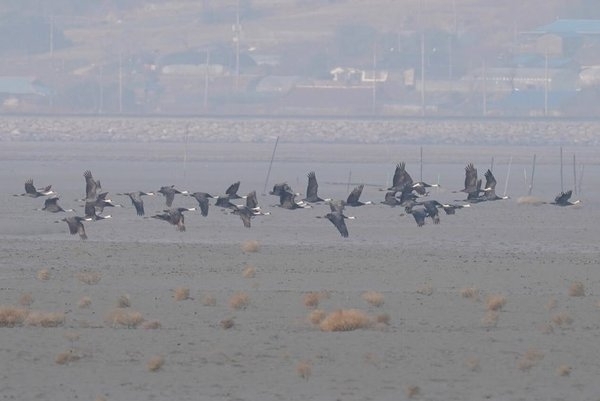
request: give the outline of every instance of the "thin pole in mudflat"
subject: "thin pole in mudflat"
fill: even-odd
[[[277,136],[273,150],[268,169],[266,177],[262,195],[266,195],[266,191],[269,179],[272,166],[276,151],[279,139],[279,136]]]
[[[530,182],[528,195],[530,195],[532,194],[533,186],[536,161],[536,156],[534,153],[533,158],[533,162],[532,169],[531,178]]]
[[[560,176],[561,188],[561,192],[564,192],[564,188],[563,169],[563,148],[561,145],[560,150]]]

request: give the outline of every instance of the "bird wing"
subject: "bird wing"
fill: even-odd
[[[474,163],[469,163],[465,168],[465,192],[469,193],[472,192],[476,189],[477,183],[477,171],[473,164]]]
[[[284,208],[291,208],[293,207],[295,195],[291,193],[286,191],[282,191],[280,194],[280,206]]]
[[[353,190],[349,195],[347,199],[347,204],[352,204],[358,202],[359,199],[362,193],[364,187],[363,183],[355,188]]]
[[[76,231],[82,240],[86,240],[87,238],[87,237],[83,223],[80,221],[77,222]],[[73,232],[72,234],[74,234]]]
[[[136,209],[137,215],[142,216],[145,214],[143,201],[141,197],[138,193],[130,193],[129,196],[133,205]]]
[[[44,207],[46,207],[46,208],[52,205],[57,205],[57,203],[59,199],[59,197],[55,196],[54,197],[50,197],[45,199],[44,203]]]
[[[488,189],[494,190],[497,182],[493,174],[489,168],[484,175],[486,179],[486,183],[485,187],[486,191]]]
[[[30,179],[25,182],[25,191],[27,194],[31,194],[33,195],[37,194],[38,191],[36,189],[33,184],[33,179]]]
[[[414,210],[413,209],[412,214],[416,222],[419,227],[423,226],[425,223],[426,212],[419,210]]]
[[[562,192],[555,198],[555,203],[558,204],[564,204],[569,200],[572,195],[572,190],[568,190],[570,191]]]
[[[247,194],[246,201],[246,206],[251,209],[259,207],[258,206],[258,202],[257,198],[256,191],[251,191],[251,192]]]
[[[197,197],[196,199],[200,208],[201,214],[201,215],[205,217],[208,215],[209,207],[209,201],[207,197]]]
[[[86,182],[86,199],[95,199],[96,197],[96,193],[99,186],[98,184],[93,178],[92,174],[90,170],[86,170],[84,173],[84,177]]]
[[[251,210],[246,207],[241,207],[243,208],[239,208],[234,212],[239,215],[244,225],[244,227],[249,228],[251,227],[251,219],[253,216]]]
[[[309,199],[314,199],[318,197],[317,195],[318,189],[318,183],[317,181],[315,172],[312,171],[307,174],[308,178],[308,181],[306,193],[306,198]]]
[[[393,178],[393,187],[402,188],[407,185],[412,185],[413,181],[411,177],[407,172],[405,168],[405,161],[397,164]]]
[[[229,186],[225,192],[225,194],[229,195],[230,197],[233,196],[237,195],[237,191],[238,191],[240,185],[240,181],[237,181]]]
[[[343,214],[339,212],[328,213],[327,217],[333,224],[338,230],[340,232],[341,236],[345,238],[349,236],[349,235],[346,224],[345,223]]]

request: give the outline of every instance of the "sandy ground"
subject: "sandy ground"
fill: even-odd
[[[347,210],[350,237],[344,240],[328,221],[314,218],[329,211],[326,204],[293,211],[276,208],[274,196],[262,195],[273,144],[191,144],[183,153],[181,144],[5,142],[0,150],[0,182],[4,190],[0,220],[0,305],[28,308],[30,319],[13,327],[0,327],[0,395],[3,399],[42,400],[431,400],[600,400],[600,349],[597,345],[600,333],[599,175],[595,148],[565,148],[565,159],[570,161],[574,152],[585,166],[579,207],[520,204],[518,198],[527,193],[525,176],[530,177],[532,154],[537,154],[534,196],[548,202],[560,191],[559,148],[511,147],[424,147],[423,178],[443,185],[429,197],[445,201],[463,198],[451,191],[462,188],[465,162],[473,160],[482,175],[494,157],[494,169],[502,195],[512,159],[507,193],[512,199],[475,205],[420,228],[400,209],[377,204]],[[295,144],[281,143],[267,185],[286,180],[296,191],[305,192],[307,171],[316,170],[322,196],[342,199],[356,183],[367,183],[362,198],[378,203],[398,161],[405,160],[414,179],[420,176],[418,146]],[[254,218],[251,229],[245,229],[239,219],[212,206],[207,217],[188,211],[184,233],[161,221],[136,216],[127,198],[114,195],[120,191],[153,190],[170,183],[187,190],[221,193],[235,180],[241,180],[240,194],[257,189],[260,205],[272,215]],[[76,200],[84,194],[84,169],[91,169],[113,199],[126,207],[108,210],[114,219],[85,223],[88,241],[69,235],[61,216],[36,210],[43,200],[11,196],[23,192],[23,182],[31,176],[38,187],[49,184],[60,193],[62,207],[83,211]],[[307,319],[312,309],[303,303],[306,293],[323,292],[317,308],[327,313],[340,309],[359,309],[372,320],[390,320],[347,332],[325,332]],[[159,321],[160,328],[126,327],[109,317],[123,295],[131,302],[125,312],[139,312],[146,322]],[[35,311],[63,313],[65,319],[56,327],[39,327],[31,317]],[[147,197],[147,216],[164,208],[163,197]],[[231,308],[230,299],[240,292],[248,296],[248,305],[241,309]],[[383,303],[377,307],[363,300],[365,290],[380,293]],[[506,301],[497,311],[489,311],[488,296]],[[176,301],[174,295],[177,288],[188,288],[190,299]],[[572,167],[565,166],[564,187],[573,187]],[[176,196],[175,205],[194,206],[193,199]],[[147,363],[160,356],[164,364],[152,372]],[[250,240],[260,244],[255,253],[243,249]],[[223,320],[234,322],[232,328],[223,328]],[[574,293],[578,282],[583,294]],[[255,274],[243,274],[251,266]]]

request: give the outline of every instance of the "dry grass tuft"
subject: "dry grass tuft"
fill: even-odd
[[[429,284],[425,284],[418,288],[417,287],[416,293],[420,295],[431,296],[433,293],[433,287]]]
[[[479,291],[477,288],[473,287],[466,287],[460,290],[460,295],[464,298],[472,299],[475,300],[479,300]]]
[[[226,330],[231,328],[234,326],[234,322],[233,318],[227,318],[229,319],[225,319],[221,320],[220,325],[224,330]]]
[[[87,308],[91,306],[92,301],[90,297],[88,296],[84,296],[79,300],[77,304],[79,308]]]
[[[305,294],[303,298],[303,302],[306,307],[309,308],[317,308],[321,299],[321,294],[316,292],[310,292],[306,294]]]
[[[216,299],[213,295],[209,294],[205,294],[202,300],[202,305],[205,306],[216,306]]]
[[[246,266],[242,273],[244,278],[254,278],[256,274],[256,269],[252,266]]]
[[[568,295],[574,297],[581,297],[585,296],[585,288],[583,282],[577,281],[578,282],[573,282],[569,288]]]
[[[82,358],[81,357],[78,353],[71,349],[72,350],[65,351],[58,354],[55,358],[55,363],[60,365],[64,365],[75,361],[77,361]]]
[[[117,300],[117,307],[120,308],[127,308],[131,306],[131,303],[129,295],[125,294],[120,296],[119,296]]]
[[[536,349],[532,348],[524,353],[519,359],[518,364],[518,368],[523,371],[529,370],[533,367],[540,361],[544,358],[544,354],[540,351]]]
[[[530,205],[537,206],[542,205],[546,202],[534,196],[524,196],[518,198],[517,201],[518,204],[526,205]]]
[[[493,295],[489,295],[486,299],[486,310],[491,311],[498,311],[502,309],[505,305],[506,303],[506,299],[504,296],[495,294]]]
[[[314,309],[309,313],[308,318],[308,319],[312,324],[317,325],[321,323],[324,319],[326,316],[326,312],[322,310],[318,309]]]
[[[480,370],[480,362],[479,358],[475,357],[470,357],[465,361],[465,365],[469,370],[474,372]]]
[[[568,376],[571,374],[572,368],[571,366],[563,364],[562,364],[557,368],[556,373],[559,376]]]
[[[33,302],[33,296],[29,293],[24,293],[19,296],[18,304],[22,306],[29,307]]]
[[[159,370],[163,367],[165,361],[163,356],[154,356],[146,363],[146,367],[148,371],[153,372],[155,372]]]
[[[42,269],[38,271],[36,275],[37,279],[41,281],[46,281],[50,279],[50,273],[48,269]]]
[[[116,308],[111,311],[105,316],[105,322],[112,327],[116,327],[121,326],[129,328],[136,328],[144,322],[144,318],[140,312],[130,310],[121,308]]]
[[[420,392],[420,387],[415,385],[408,385],[410,386],[405,386],[405,393],[407,397],[411,399],[416,397],[419,396]]]
[[[0,306],[0,327],[12,327],[23,324],[29,313],[29,310],[25,308],[13,306]]]
[[[341,331],[350,331],[365,328],[371,326],[371,321],[365,312],[355,309],[341,309],[330,313],[319,325],[322,331],[330,332]]]
[[[243,242],[242,246],[242,250],[247,253],[255,253],[259,251],[260,249],[260,243],[256,240],[248,240]]]
[[[296,368],[297,374],[303,379],[308,381],[309,377],[311,376],[312,370],[312,364],[308,361],[301,361],[297,364]]]
[[[91,271],[87,271],[89,272],[80,272],[76,273],[76,278],[83,283],[90,285],[94,285],[98,283],[101,279],[101,277],[100,273]]]
[[[546,303],[545,308],[549,311],[556,309],[558,303],[556,299],[552,298]]]
[[[53,312],[31,311],[25,320],[25,323],[28,325],[38,327],[56,327],[65,324],[65,317],[64,313],[60,312]]]
[[[173,296],[176,301],[181,301],[190,299],[191,298],[189,296],[190,292],[189,288],[185,287],[179,287],[174,290],[174,292]]]
[[[249,304],[250,300],[249,301],[249,297],[246,293],[242,292],[237,292],[230,298],[229,303],[230,308],[237,310],[245,309]]]
[[[159,320],[150,320],[148,321],[144,321],[142,325],[142,328],[147,330],[160,329],[162,326]]]
[[[367,291],[362,294],[362,299],[369,303],[371,305],[377,307],[379,307],[384,304],[384,297],[381,293],[373,291]]]
[[[552,322],[559,327],[563,327],[570,326],[573,322],[573,320],[571,316],[566,312],[560,312],[558,313],[552,317]]]
[[[377,324],[381,324],[386,325],[386,326],[390,324],[390,315],[387,313],[381,313],[376,316],[375,320]]]
[[[492,327],[496,327],[499,319],[499,314],[497,311],[493,310],[488,310],[484,315],[482,319],[482,325],[489,328]]]

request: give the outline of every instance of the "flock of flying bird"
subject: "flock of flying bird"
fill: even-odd
[[[471,162],[465,168],[465,177],[464,188],[453,192],[467,194],[463,203],[446,204],[427,198],[429,194],[428,189],[439,185],[413,180],[403,162],[396,165],[391,186],[381,190],[386,192],[384,200],[379,203],[393,207],[398,206],[403,207],[407,215],[412,215],[416,223],[421,228],[430,217],[435,225],[440,223],[439,209],[443,209],[446,214],[454,214],[457,209],[472,206],[470,204],[507,199],[507,196],[498,196],[495,191],[496,181],[492,172],[489,168],[484,175],[486,182],[482,189],[482,179],[478,178],[477,170]],[[252,219],[257,216],[271,214],[260,209],[255,190],[244,196],[237,195],[240,184],[239,180],[228,187],[224,195],[214,196],[205,192],[190,192],[177,190],[174,185],[161,187],[157,192],[164,196],[167,208],[161,212],[149,217],[168,222],[175,226],[178,231],[185,231],[185,223],[184,212],[196,210],[196,207],[172,207],[176,194],[193,197],[197,201],[201,216],[208,216],[210,199],[214,199],[214,206],[227,210],[240,217],[245,227],[250,228]],[[337,229],[343,238],[350,236],[345,221],[356,217],[344,215],[345,208],[374,204],[369,201],[363,203],[360,199],[364,185],[360,185],[353,189],[345,200],[322,199],[318,194],[318,184],[315,172],[309,172],[305,197],[297,201],[298,194],[286,183],[275,184],[270,194],[279,198],[279,207],[290,210],[308,208],[313,204],[326,203],[330,206],[330,212],[324,215],[315,217],[328,219]],[[124,207],[108,198],[108,192],[102,192],[100,181],[93,178],[91,171],[86,170],[83,175],[85,179],[85,198],[78,200],[84,203],[84,216],[68,216],[56,222],[65,221],[71,235],[78,234],[82,240],[87,238],[83,222],[109,219],[111,215],[102,215],[106,207]],[[25,181],[25,193],[16,196],[25,196],[34,198],[45,197],[44,206],[41,210],[54,213],[75,211],[72,209],[63,209],[58,203],[59,198],[50,185],[37,190],[33,183],[33,179]],[[129,197],[139,217],[145,215],[143,196],[153,196],[154,192],[135,191],[116,194]],[[550,204],[561,206],[567,206],[579,203],[579,201],[571,202],[572,191],[560,192]],[[236,204],[231,201],[245,198],[245,204]]]

